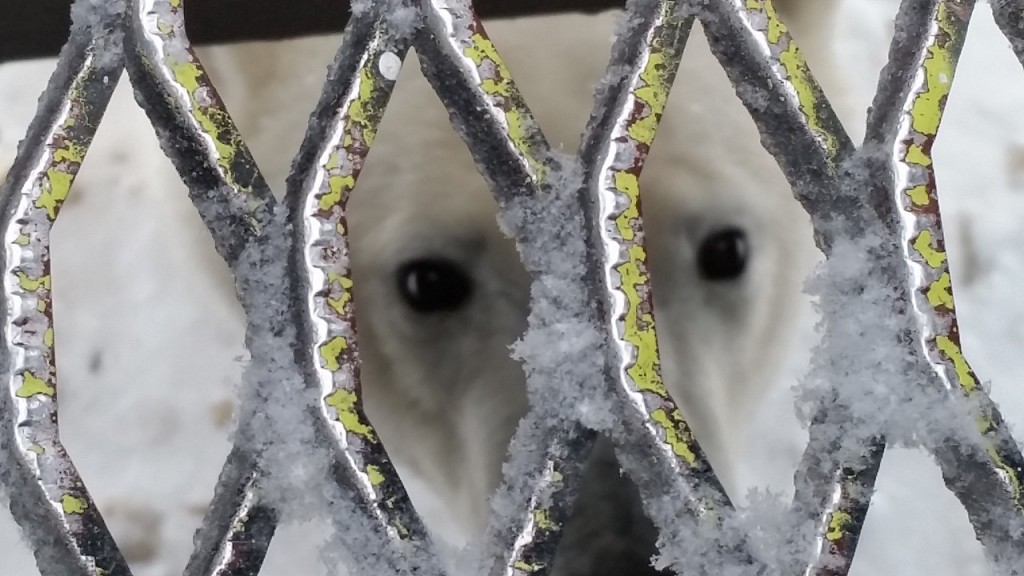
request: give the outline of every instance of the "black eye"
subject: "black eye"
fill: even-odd
[[[700,247],[697,261],[699,273],[703,279],[713,281],[723,281],[737,279],[745,270],[749,256],[749,247],[745,232],[737,228],[727,228],[712,233],[703,240]]]
[[[471,279],[461,267],[450,261],[442,259],[422,259],[407,263],[398,270],[397,280],[400,293],[410,307],[418,313],[450,312],[462,306],[470,297],[473,287]]]

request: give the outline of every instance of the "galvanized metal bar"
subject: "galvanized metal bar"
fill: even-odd
[[[897,218],[901,252],[906,266],[905,285],[911,311],[919,328],[913,344],[928,364],[934,379],[931,383],[945,391],[953,402],[969,402],[981,437],[979,447],[959,445],[952,432],[948,441],[934,447],[947,486],[963,503],[978,536],[992,559],[1004,568],[1019,567],[1024,555],[1024,543],[1018,535],[1024,526],[1024,459],[994,403],[984,391],[962,352],[954,305],[952,284],[942,229],[932,151],[974,6],[974,0],[905,0],[900,17],[923,24],[906,30],[894,40],[894,51],[901,44],[914,44],[914,58],[895,62],[881,74],[899,87],[898,106],[883,106],[879,99],[869,119],[865,144],[885,150],[888,199]]]
[[[370,148],[412,39],[409,32],[397,32],[388,27],[389,14],[399,3],[381,3],[368,14],[353,18],[346,32],[344,43],[329,74],[328,80],[290,177],[287,201],[296,245],[292,272],[301,284],[300,346],[303,351],[300,369],[319,387],[317,415],[331,439],[338,463],[339,481],[353,487],[363,508],[392,540],[426,541],[426,532],[379,438],[366,417],[361,396],[358,341],[354,313],[348,239],[347,205]]]
[[[81,166],[123,68],[122,54],[110,40],[121,28],[119,13],[98,9],[93,11],[94,22],[84,21],[80,11],[70,40],[66,45],[17,158],[0,193],[3,211],[0,226],[4,243],[2,274],[3,329],[0,333],[0,364],[3,368],[3,388],[0,399],[0,483],[10,491],[12,513],[35,552],[40,574],[51,576],[108,574],[112,576],[130,576],[129,567],[106,528],[100,513],[61,442],[58,431],[58,384],[55,358],[50,250],[50,233]]]

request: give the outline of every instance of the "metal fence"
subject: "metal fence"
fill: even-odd
[[[607,386],[618,399],[621,419],[615,443],[662,533],[705,543],[707,552],[757,574],[845,574],[850,566],[885,445],[884,431],[857,429],[856,413],[843,398],[843,384],[883,369],[824,345],[820,353],[832,388],[818,407],[790,513],[813,546],[780,567],[764,563],[732,521],[736,513],[660,379],[636,181],[651,145],[692,23],[699,19],[716,54],[813,223],[817,244],[831,261],[855,246],[871,273],[851,276],[824,306],[827,339],[850,328],[847,311],[873,289],[887,294],[880,303],[900,310],[867,309],[911,320],[886,335],[907,361],[915,393],[951,406],[964,421],[924,436],[999,573],[1024,574],[1024,461],[1019,448],[961,352],[930,153],[974,6],[972,0],[903,0],[896,33],[860,148],[848,138],[769,0],[632,0],[630,25],[614,44],[611,62],[622,70],[599,94],[578,156],[569,162],[555,158],[468,0],[376,1],[356,6],[280,204],[275,201],[184,34],[184,0],[80,1],[73,7],[73,32],[2,192],[4,242],[0,483],[11,493],[11,510],[35,551],[42,575],[126,575],[131,573],[59,439],[48,238],[123,69],[237,282],[252,360],[247,371],[238,433],[184,574],[192,576],[257,574],[282,511],[275,472],[295,455],[267,440],[286,428],[334,481],[324,503],[339,524],[355,525],[346,542],[358,573],[443,573],[423,527],[362,409],[347,253],[345,210],[408,48],[415,47],[426,73],[491,186],[531,275],[568,282],[578,290],[554,307],[537,306],[555,295],[536,289],[531,325],[545,327],[572,318],[590,318],[607,329],[573,387]],[[506,479],[505,497],[518,505],[492,519],[489,555],[479,571],[494,574],[548,574],[582,466],[597,437],[580,423],[548,418],[537,403],[515,441],[536,443],[547,451],[511,455],[533,473]],[[542,219],[509,219],[511,209],[556,201],[582,214],[587,267],[581,271],[559,269],[530,249],[534,238],[552,235]],[[1024,2],[992,0],[992,9],[1019,58],[1024,60]],[[708,571],[697,558],[671,560],[676,571]],[[537,363],[527,372],[540,386],[554,368]],[[416,16],[420,26],[401,26],[396,13]],[[315,397],[312,415],[299,399]],[[579,166],[582,180],[565,177]]]

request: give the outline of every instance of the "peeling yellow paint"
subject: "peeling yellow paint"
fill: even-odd
[[[373,486],[379,486],[384,483],[386,479],[378,466],[368,465],[366,469],[367,474],[370,481]]]
[[[51,286],[51,279],[50,275],[45,275],[39,278],[33,278],[23,271],[17,271],[16,275],[19,279],[19,284],[21,288],[29,292],[36,292],[41,289],[50,290]]]
[[[924,65],[927,89],[917,97],[912,106],[911,113],[913,129],[927,136],[935,136],[941,121],[943,102],[950,92],[955,69],[955,60],[949,49],[949,44],[941,45],[934,41],[927,49]],[[936,18],[941,32],[951,37],[958,32],[952,29],[951,15],[944,1],[939,4]]]
[[[37,395],[43,395],[51,397],[55,396],[55,388],[45,380],[38,377],[30,371],[26,371],[21,374],[22,378],[22,385],[16,390],[15,395],[20,398],[28,398]]]
[[[933,236],[929,230],[922,230],[912,244],[913,246],[931,268],[938,268],[946,262],[947,256],[945,252],[936,249],[932,247]]]
[[[950,276],[948,272],[943,272],[927,289],[926,296],[930,304],[934,307],[942,306],[951,310],[954,310],[954,302],[952,292]]]
[[[546,564],[538,562],[534,563],[529,563],[525,561],[521,560],[517,560],[513,563],[513,567],[517,570],[528,573],[534,573],[539,571],[546,566],[544,565]]]
[[[845,527],[852,522],[852,516],[842,510],[835,510],[831,515],[829,520],[828,529],[826,533],[826,539],[832,542],[838,541],[843,537]]]
[[[368,147],[372,145],[376,135],[376,128],[383,114],[383,108],[375,105],[374,97],[378,84],[376,78],[371,72],[369,66],[363,66],[360,70],[359,75],[358,96],[352,103],[349,109],[348,115],[351,120],[358,124],[361,130],[363,140]],[[347,133],[345,137],[351,137]]]
[[[953,364],[961,389],[968,394],[973,393],[977,388],[977,382],[959,346],[950,338],[946,335],[940,335],[936,337],[936,344],[938,348]]]
[[[918,185],[907,190],[906,193],[910,198],[911,202],[915,205],[921,207],[928,206],[930,202],[930,198],[927,186],[925,185]]]
[[[353,285],[351,280],[343,275],[335,273],[328,273],[328,283],[337,285],[340,292],[340,298],[326,298],[327,305],[339,316],[344,316],[346,312],[346,308],[351,301],[351,289]]]
[[[83,499],[68,494],[62,495],[61,504],[62,508],[65,514],[82,514],[87,508],[87,502]]]
[[[482,65],[484,61],[489,61],[493,64],[497,77],[484,79],[479,86],[486,94],[500,98],[503,103],[499,104],[504,113],[510,139],[520,153],[526,157],[532,169],[538,178],[545,178],[546,170],[542,163],[532,156],[533,151],[529,141],[530,125],[521,109],[522,103],[515,92],[507,67],[501,58],[492,42],[481,33],[473,33],[470,39],[470,45],[462,52],[478,66]]]
[[[202,71],[197,63],[189,61],[182,61],[168,64],[177,82],[188,92],[192,106],[192,113],[204,132],[210,136],[218,156],[217,162],[225,179],[233,189],[244,193],[251,192],[251,188],[242,186],[235,180],[232,166],[235,162],[240,151],[242,144],[226,112],[212,107],[204,107],[199,104],[196,94],[201,87]],[[220,137],[229,133],[232,140],[226,144]]]
[[[362,421],[356,408],[357,402],[356,394],[352,391],[338,388],[325,398],[325,403],[335,409],[338,415],[338,419],[347,431],[351,432],[371,442],[376,442],[374,432],[370,426]]]
[[[533,511],[533,518],[536,526],[543,530],[550,531],[555,531],[559,529],[559,526],[552,520],[548,511],[544,509],[538,509]]]
[[[674,453],[681,458],[691,467],[696,465],[697,459],[695,454],[689,444],[691,437],[678,410],[674,410],[670,416],[664,409],[657,409],[651,413],[651,418],[664,429],[667,443],[672,447]]]
[[[930,167],[932,164],[932,160],[930,156],[926,154],[922,147],[916,144],[909,145],[906,156],[906,162],[912,164],[924,167]]]
[[[74,176],[56,168],[51,168],[46,171],[46,177],[42,185],[41,193],[35,202],[35,206],[41,209],[45,209],[50,220],[54,220],[60,207],[69,195]]]
[[[652,145],[655,138],[657,126],[664,111],[670,88],[665,57],[656,43],[640,76],[646,85],[635,90],[634,97],[639,101],[647,105],[649,113],[632,124],[627,131],[631,138],[648,146]]]
[[[348,342],[346,338],[341,336],[337,336],[328,341],[320,347],[320,352],[325,368],[330,371],[334,372],[340,369],[340,357],[343,352],[348,349]]]

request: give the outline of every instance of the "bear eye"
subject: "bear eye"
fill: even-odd
[[[749,248],[746,234],[742,229],[731,227],[713,232],[704,239],[700,245],[697,263],[700,275],[703,279],[711,281],[724,281],[736,279],[744,273],[749,257]]]
[[[434,313],[454,311],[466,303],[472,293],[473,286],[470,277],[460,266],[448,260],[436,258],[415,260],[404,264],[398,271],[397,278],[399,291],[409,307],[419,313]]]

